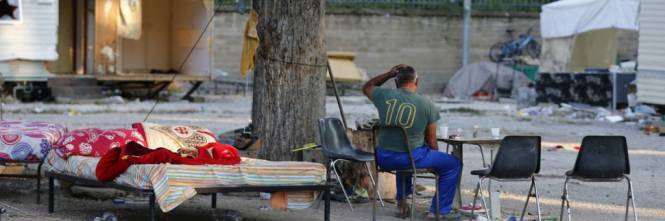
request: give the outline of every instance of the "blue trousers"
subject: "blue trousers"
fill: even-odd
[[[451,211],[457,184],[461,169],[461,163],[457,158],[451,155],[431,149],[427,144],[413,150],[413,154],[416,168],[421,169],[427,168],[435,170],[439,176],[437,183],[439,190],[439,210],[440,214],[447,214]],[[408,152],[397,152],[380,148],[377,148],[377,162],[380,167],[390,170],[411,169]],[[397,175],[396,180],[397,194],[396,199],[401,200],[407,194],[411,193],[412,184],[411,175],[405,176]],[[436,196],[432,200],[430,212],[434,213]],[[402,193],[402,181],[406,178],[406,193]]]

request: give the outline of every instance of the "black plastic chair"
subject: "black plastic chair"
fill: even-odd
[[[411,169],[397,170],[397,171],[385,169],[380,167],[377,162],[375,163],[377,174],[380,172],[395,172],[396,174],[407,175],[412,174],[412,190],[411,195],[412,200],[410,210],[410,220],[412,221],[414,217],[415,213],[415,192],[417,181],[418,174],[424,174],[429,173],[434,175],[434,177],[421,177],[424,178],[432,178],[438,181],[439,177],[435,170],[427,169],[417,169],[415,163],[412,151],[413,149],[408,140],[408,135],[406,131],[403,127],[397,126],[386,126],[378,125],[373,128],[375,139],[378,130],[399,130],[403,138],[404,144],[407,148],[411,167]],[[438,221],[440,216],[439,211],[440,206],[439,203],[439,190],[438,183],[435,187],[435,209],[436,207],[435,220]],[[405,186],[406,179],[403,179],[402,188],[402,192],[405,196],[401,197],[406,200],[406,193]],[[373,209],[372,220],[375,221],[376,219],[376,204],[377,203],[373,202]],[[376,144],[375,147],[374,156],[376,162]],[[378,188],[375,188],[376,194],[378,194]],[[376,186],[379,186],[378,180]]]
[[[340,120],[336,118],[319,119],[319,126],[321,142],[321,145],[324,155],[330,159],[330,167],[336,176],[352,212],[353,208],[348,195],[337,170],[335,166],[338,161],[345,160],[355,162],[364,163],[368,171],[371,180],[374,186],[374,189],[377,189],[377,184],[367,163],[374,161],[374,155],[371,153],[355,149],[352,145],[346,133],[346,131]],[[377,195],[382,205],[384,205],[381,196]]]
[[[633,195],[632,183],[629,177],[630,172],[630,168],[626,138],[623,136],[586,136],[583,139],[573,170],[567,171],[564,186],[560,216],[559,220],[563,221],[563,217],[564,203],[567,209],[568,220],[572,220],[569,198],[568,188],[567,184],[570,179],[574,179],[585,182],[620,182],[625,178],[628,184],[628,190],[626,204],[625,220],[628,220],[629,204],[632,204],[634,219],[637,221],[637,213]]]
[[[492,219],[486,203],[485,198],[482,192],[482,183],[485,179],[489,179],[499,181],[531,181],[531,185],[528,193],[524,207],[521,214],[520,220],[523,220],[532,192],[535,192],[538,216],[538,220],[541,220],[541,212],[536,180],[535,175],[540,171],[541,147],[541,137],[537,136],[506,136],[501,142],[496,157],[491,165],[489,169],[475,170],[471,171],[471,175],[477,175],[479,178],[475,192],[474,199],[472,207],[475,207],[479,191],[488,221]],[[472,215],[474,212],[474,208],[472,208]]]

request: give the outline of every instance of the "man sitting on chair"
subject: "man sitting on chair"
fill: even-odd
[[[460,219],[459,214],[452,214],[451,211],[457,183],[461,168],[461,163],[457,158],[445,153],[437,151],[438,145],[436,136],[437,122],[440,118],[438,108],[427,98],[417,93],[418,81],[417,74],[413,68],[407,65],[401,64],[394,67],[386,73],[377,76],[368,81],[363,87],[363,93],[371,100],[378,110],[381,125],[395,125],[403,127],[407,132],[409,144],[413,147],[413,158],[417,169],[426,168],[435,170],[439,176],[437,183],[439,190],[439,211],[445,219]],[[377,162],[380,167],[391,170],[411,169],[407,148],[404,144],[403,136],[400,131],[390,130],[380,130],[378,139],[377,156]],[[409,213],[409,208],[405,198],[406,194],[411,193],[412,184],[411,176],[402,176],[398,175],[396,180],[398,207],[403,216]],[[397,89],[379,88],[391,78],[395,78]],[[436,195],[432,201],[428,216],[434,217]],[[402,179],[407,179],[406,186],[406,193],[402,193]]]

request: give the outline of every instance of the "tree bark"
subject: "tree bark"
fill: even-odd
[[[289,149],[318,141],[318,120],[325,115],[325,76],[326,72],[325,33],[325,0],[255,0],[253,6],[258,15],[257,31],[259,36],[259,44],[255,57],[252,120],[255,127],[255,133],[261,141],[261,148],[258,157],[263,159],[274,160],[302,160],[301,154],[293,154]]]

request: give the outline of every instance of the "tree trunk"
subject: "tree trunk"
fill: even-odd
[[[274,160],[301,160],[302,155],[291,153],[290,149],[309,143],[317,142],[318,126],[318,120],[324,116],[325,100],[325,76],[326,72],[325,33],[325,0],[255,0],[253,6],[258,14],[257,30],[260,41],[255,57],[252,120],[255,126],[255,133],[261,141],[261,148],[258,157],[263,159]]]

